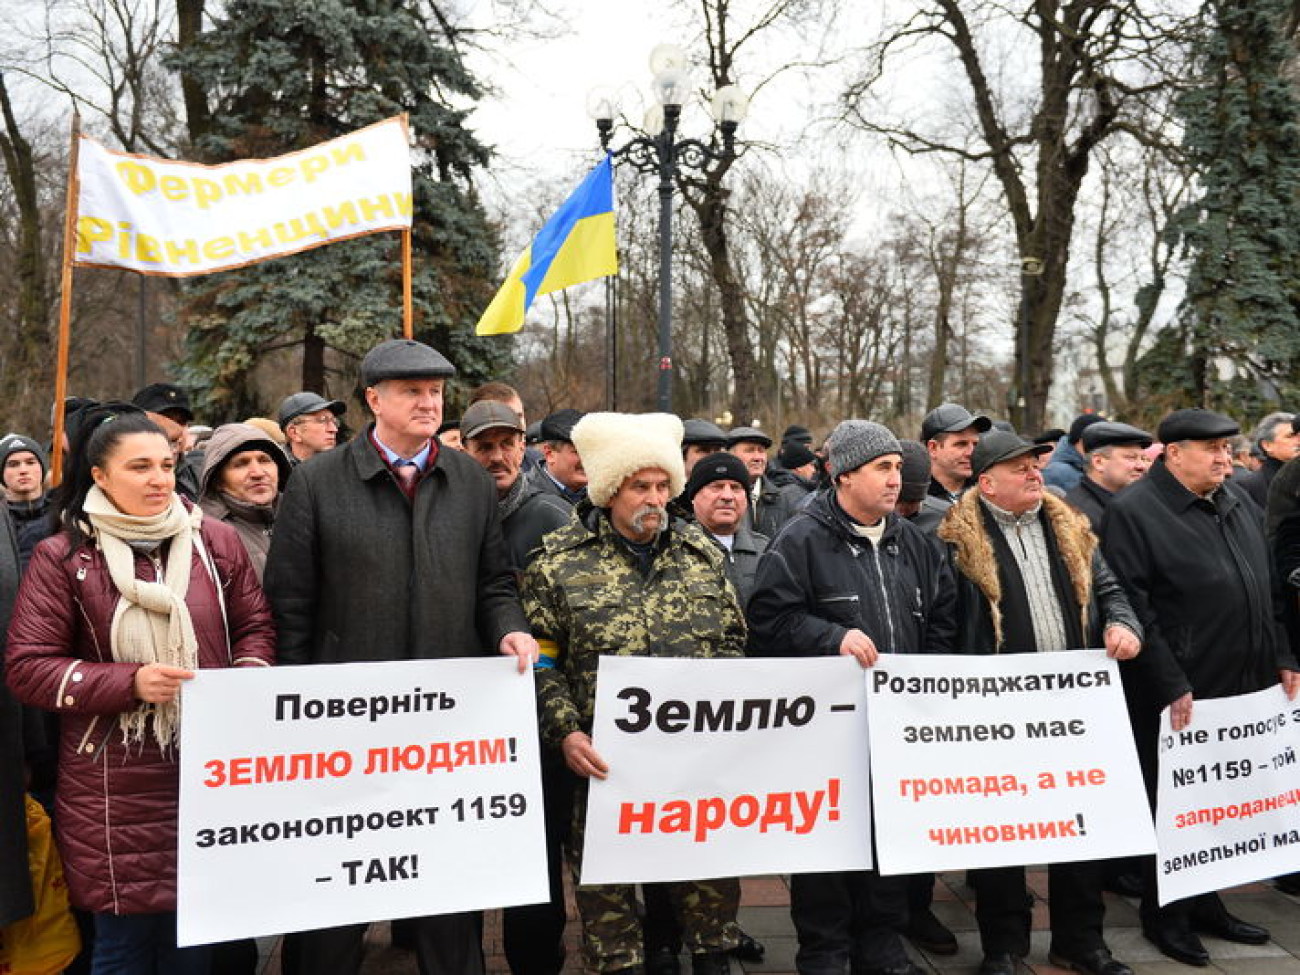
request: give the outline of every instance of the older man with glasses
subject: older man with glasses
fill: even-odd
[[[303,391],[291,395],[282,402],[278,410],[277,419],[285,435],[291,463],[295,466],[318,454],[333,449],[337,442],[340,416],[346,411],[346,405],[340,401],[328,401],[318,394],[310,391]]]

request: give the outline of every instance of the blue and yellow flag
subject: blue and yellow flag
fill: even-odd
[[[613,198],[612,157],[607,155],[541,229],[513,266],[507,278],[477,323],[476,335],[490,335],[517,332],[522,326],[526,312],[536,295],[551,293],[575,284],[618,273]]]

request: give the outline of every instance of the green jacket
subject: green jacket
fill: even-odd
[[[542,738],[556,746],[572,731],[590,731],[594,709],[597,664],[601,655],[709,658],[743,656],[746,639],[745,623],[734,591],[724,575],[722,554],[697,526],[676,520],[662,537],[648,576],[643,577],[636,560],[601,509],[594,509],[545,536],[541,551],[525,571],[523,607],[545,655],[537,677]]]

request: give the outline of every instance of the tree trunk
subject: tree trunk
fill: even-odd
[[[303,339],[302,389],[324,394],[325,390],[325,342],[309,324]]]
[[[720,173],[716,180],[711,173],[698,200],[687,197],[699,220],[702,240],[709,257],[711,275],[718,290],[722,324],[733,375],[733,388],[730,408],[736,424],[747,424],[757,416],[759,405],[755,359],[749,339],[747,315],[744,305],[744,293],[731,264],[725,218],[725,193],[720,184]]]
[[[18,295],[17,305],[18,315],[11,346],[0,350],[0,394],[10,406],[9,414],[33,431],[43,429],[52,381],[49,369],[52,359],[49,329],[50,304],[45,285],[45,268],[41,244],[42,226],[32,148],[20,132],[3,77],[0,72],[0,107],[3,111],[4,132],[0,134],[0,146],[19,215],[17,259]]]
[[[200,83],[188,73],[182,73],[180,80],[189,138],[192,144],[196,144],[208,131],[210,124],[210,115],[205,91]],[[202,30],[205,0],[176,0],[177,22],[177,46],[182,50],[194,42]]]

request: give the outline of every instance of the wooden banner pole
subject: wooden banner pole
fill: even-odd
[[[413,338],[413,300],[412,277],[412,242],[411,229],[407,227],[401,231],[402,240],[403,296],[403,333],[405,338],[409,339]]]
[[[55,393],[52,415],[51,479],[53,487],[60,485],[63,473],[65,402],[67,395],[67,376],[69,364],[70,323],[73,283],[73,256],[76,242],[79,190],[79,155],[80,121],[79,113],[73,108],[70,157],[67,191],[61,273],[59,332],[56,362]]]

